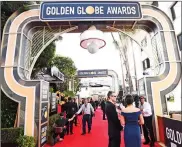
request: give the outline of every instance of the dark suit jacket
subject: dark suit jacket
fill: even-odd
[[[105,103],[104,99],[101,103],[101,108],[104,112],[105,110]]]
[[[74,103],[70,102],[67,102],[65,107],[66,107],[67,118],[72,118],[75,112],[75,110],[74,112],[75,107]]]
[[[120,132],[123,128],[121,125],[119,120],[118,117],[116,110],[116,108],[114,104],[108,101],[106,103],[105,109],[108,122],[108,135],[111,137],[118,137],[120,136]]]

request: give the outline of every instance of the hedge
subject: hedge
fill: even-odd
[[[28,136],[24,135],[26,136],[21,136],[17,139],[18,147],[35,147],[36,143],[35,142],[35,138],[31,136]]]
[[[1,143],[15,143],[16,144],[17,143],[17,139],[22,135],[25,134],[22,132],[24,132],[23,128],[2,128],[1,131]]]
[[[9,128],[14,127],[14,123],[15,123],[16,116],[18,105],[18,103],[14,101],[5,95],[5,94],[2,90],[0,91],[2,95],[1,96],[1,127],[4,128]]]

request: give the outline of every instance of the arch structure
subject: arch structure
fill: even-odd
[[[97,69],[95,70],[79,70],[77,74],[77,77],[80,78],[86,78],[101,77],[106,77],[108,76],[112,78],[112,86],[111,90],[115,92],[115,93],[119,93],[119,80],[118,75],[114,70],[102,69]]]
[[[44,114],[46,108],[48,108],[48,99],[49,83],[42,81],[34,81],[30,80],[31,71],[34,63],[45,47],[54,40],[59,37],[60,34],[71,31],[76,32],[75,29],[79,28],[77,32],[81,32],[88,28],[84,26],[86,22],[75,21],[70,23],[69,21],[65,22],[41,22],[39,18],[40,10],[39,5],[28,6],[30,9],[21,13],[15,12],[8,20],[4,28],[1,48],[2,50],[1,55],[2,55],[0,75],[2,80],[1,88],[4,92],[7,95],[14,100],[19,103],[20,106],[18,120],[19,126],[24,126],[24,134],[31,136],[41,136],[38,140],[38,146],[41,146],[45,139],[45,135],[43,135],[47,128],[48,119]],[[173,90],[179,82],[181,77],[181,66],[176,36],[173,25],[171,21],[166,14],[156,7],[147,5],[142,5],[141,7],[143,18],[137,21],[133,27],[135,29],[141,28],[146,30],[152,35],[159,34],[162,45],[163,53],[164,55],[163,70],[160,75],[154,77],[152,76],[145,77],[148,97],[148,99],[152,106],[154,111],[157,136],[159,139],[157,119],[156,115],[163,115],[164,107],[163,105],[166,105],[164,95]],[[119,21],[113,23],[114,26],[121,28],[121,24],[126,25],[123,21]],[[100,30],[106,31],[110,31],[105,27]],[[97,25],[100,26],[105,22],[103,21]],[[41,37],[37,38],[38,34]]]
[[[119,81],[118,74],[113,70],[108,70],[108,77],[109,75],[112,79],[112,83],[113,87],[112,91],[116,92],[114,93],[119,93]]]

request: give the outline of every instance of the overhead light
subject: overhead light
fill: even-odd
[[[103,48],[106,44],[105,40],[104,39],[104,33],[102,31],[98,30],[97,30],[95,26],[91,26],[88,30],[84,31],[80,36],[80,46],[85,49],[86,49],[92,54],[96,53],[99,49]]]

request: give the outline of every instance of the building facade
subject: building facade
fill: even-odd
[[[164,60],[163,50],[160,37],[160,32],[151,35],[146,32],[142,30],[138,32],[133,34],[132,37],[135,38],[138,43],[140,43],[140,46],[133,41],[129,38],[126,38],[127,46],[127,55],[129,59],[128,61],[130,66],[129,68],[132,81],[133,92],[134,91],[139,91],[140,96],[141,95],[145,95],[143,84],[143,77],[146,76],[156,76],[163,72]],[[179,47],[178,49],[180,53],[182,49],[182,40],[181,35],[182,37],[181,24],[181,2],[158,2],[156,1],[151,4],[157,7],[166,13],[169,17],[173,23],[174,27],[174,31],[175,31],[178,42]],[[171,111],[181,111],[181,81],[180,81],[174,90],[166,96],[167,107],[168,113]],[[126,71],[124,71],[124,75],[127,75]],[[127,82],[126,82],[126,86],[129,83]],[[180,59],[181,57],[181,52],[180,54]],[[131,87],[131,85],[128,85],[129,86]]]

